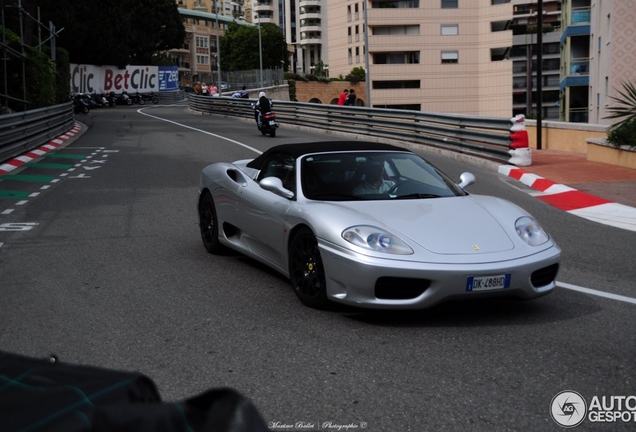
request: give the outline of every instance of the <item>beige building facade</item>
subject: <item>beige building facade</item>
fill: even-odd
[[[620,97],[618,90],[623,91],[622,82],[636,83],[636,0],[604,0],[591,2],[590,61],[589,104],[589,123],[610,125],[621,119],[605,119],[610,114],[606,108],[617,105],[609,96]]]
[[[368,76],[371,106],[380,107],[485,116],[510,116],[512,112],[512,63],[507,56],[512,43],[512,33],[508,28],[512,15],[512,7],[509,2],[493,0],[432,0],[394,1],[328,0],[328,23],[329,69],[331,77],[345,76],[355,67],[366,68],[365,37],[365,2],[368,9],[366,14],[368,21]]]

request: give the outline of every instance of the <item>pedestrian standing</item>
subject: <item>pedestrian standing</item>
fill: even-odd
[[[342,93],[339,96],[338,103],[336,104],[343,106],[341,105],[345,105],[346,100],[349,93],[349,91],[348,89],[344,89]]]
[[[345,105],[350,106],[355,106],[356,98],[355,90],[354,89],[350,89],[349,92],[349,94],[346,99]]]

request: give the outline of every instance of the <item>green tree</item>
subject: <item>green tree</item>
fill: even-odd
[[[221,66],[224,70],[231,71],[256,69],[260,68],[259,45],[259,31],[258,26],[241,25],[231,21],[224,35],[220,37]],[[266,23],[261,25],[262,60],[264,69],[279,67],[287,62],[286,53],[286,45],[283,34],[279,27],[273,24]]]
[[[160,51],[182,46],[185,38],[185,29],[176,4],[173,0],[119,0],[105,3],[99,0],[36,0],[41,9],[42,22],[52,21],[58,29],[62,29],[57,45],[65,48],[68,52],[72,63],[124,66],[128,64],[150,64],[153,56]]]

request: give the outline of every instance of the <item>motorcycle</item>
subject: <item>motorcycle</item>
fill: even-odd
[[[114,107],[117,103],[117,98],[115,93],[113,92],[107,92],[106,94],[105,92],[105,97],[108,103],[109,107]]]
[[[123,91],[122,94],[117,97],[117,103],[123,105],[131,105],[134,103],[133,102],[129,95],[128,95],[126,91]]]
[[[260,123],[259,120],[259,114],[255,105],[256,104],[252,104],[253,108],[257,113],[256,117],[257,127],[263,136],[269,134],[272,138],[276,136],[276,130],[279,126],[276,121],[276,117],[274,112],[270,111],[260,115]]]
[[[139,100],[140,100],[140,104],[144,104],[146,102],[144,101],[150,101],[154,104],[158,104],[159,103],[159,99],[151,90],[150,94],[142,94],[138,93]],[[143,100],[144,102],[141,102]]]
[[[81,94],[77,94],[72,96],[73,103],[74,109],[74,113],[76,114],[80,113],[87,114],[89,113],[89,106]]]

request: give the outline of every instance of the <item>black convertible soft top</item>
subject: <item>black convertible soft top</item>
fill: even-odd
[[[321,153],[339,151],[396,151],[411,152],[404,148],[388,144],[372,142],[356,141],[323,141],[321,142],[316,142],[296,144],[284,144],[273,147],[269,149],[247,164],[247,167],[260,170],[263,164],[272,154],[287,154],[295,158],[308,154],[315,153]]]

